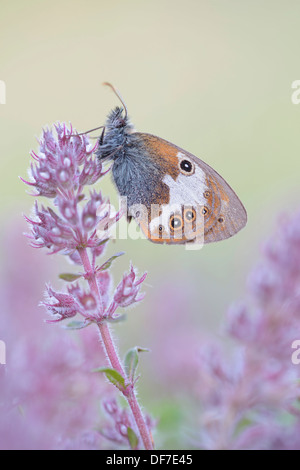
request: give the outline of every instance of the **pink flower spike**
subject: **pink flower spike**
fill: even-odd
[[[109,272],[111,262],[117,255],[109,259],[106,263],[100,263],[102,270],[96,268],[96,257],[102,254],[109,239],[108,229],[119,219],[119,213],[111,213],[110,202],[103,198],[101,193],[94,190],[88,195],[85,191],[85,186],[95,184],[106,172],[102,172],[102,164],[94,152],[98,145],[92,146],[87,136],[77,134],[70,124],[56,123],[54,129],[44,128],[39,144],[39,153],[31,152],[33,162],[30,168],[28,182],[21,177],[21,181],[36,189],[36,195],[52,199],[50,207],[39,205],[35,202],[33,216],[25,218],[32,231],[28,236],[33,247],[47,249],[47,254],[60,253],[68,257],[70,261],[81,266],[81,272],[73,273],[64,273],[59,277],[70,284],[66,293],[58,292],[47,286],[46,299],[41,303],[51,316],[49,323],[59,322],[73,317],[78,314],[82,316],[81,321],[69,321],[66,329],[81,329],[93,323],[97,325],[109,366],[113,368],[125,382],[126,373],[115,346],[110,330],[109,320],[118,318],[112,316],[119,305],[125,306],[141,300],[139,294],[140,284],[144,278],[137,280],[133,268],[119,290],[120,304],[111,299],[110,290],[111,278]],[[127,446],[132,444],[136,436],[146,449],[153,449],[153,444],[149,429],[137,400],[133,383],[130,387],[117,387],[127,400],[130,408],[130,427],[132,431],[130,440],[126,423],[116,423],[119,427],[118,439]],[[89,286],[86,290],[81,285],[86,281]],[[99,224],[103,224],[103,231],[100,230]],[[79,283],[73,283],[80,278]]]

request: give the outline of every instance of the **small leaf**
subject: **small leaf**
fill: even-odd
[[[125,387],[125,382],[124,378],[119,372],[114,369],[103,367],[95,369],[94,368],[93,372],[103,372],[106,376],[108,380],[118,388],[121,390]]]
[[[150,352],[150,349],[148,348],[135,347],[137,348],[137,352]]]
[[[139,358],[138,357],[138,353],[141,352],[145,352],[149,351],[149,350],[145,348],[141,348],[136,346],[128,351],[126,354],[124,361],[125,373],[126,371],[127,377],[131,380],[135,379],[134,378],[135,372],[138,365]]]
[[[114,260],[120,256],[126,253],[122,252],[120,252],[109,258],[99,269],[99,271],[107,270],[111,265]]]
[[[125,370],[127,377],[131,380],[133,380],[136,369],[138,365],[138,355],[137,348],[131,348],[126,354],[124,361]]]
[[[68,282],[72,282],[82,277],[82,274],[67,273],[63,273],[59,275],[59,278],[63,280]]]
[[[82,329],[86,327],[91,324],[91,322],[83,321],[75,321],[77,320],[69,322],[67,325],[63,325],[64,330],[65,329],[74,330],[78,329]]]
[[[115,317],[110,317],[105,320],[109,322],[110,323],[116,323],[121,322],[126,320],[127,316],[126,314],[121,314]]]
[[[130,446],[132,450],[135,450],[137,448],[138,442],[138,438],[136,434],[131,427],[127,427],[127,434]]]
[[[109,241],[109,238],[105,238],[107,239],[102,240],[98,243],[96,245],[97,247],[100,246]]]

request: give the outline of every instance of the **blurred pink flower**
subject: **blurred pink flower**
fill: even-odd
[[[158,329],[156,319],[151,332],[155,345],[153,349],[155,372],[159,374],[159,384],[169,398],[180,399],[181,406],[185,413],[192,413],[193,419],[197,418],[193,439],[189,439],[186,445],[206,449],[300,449],[300,413],[299,409],[300,389],[300,365],[292,364],[293,340],[300,340],[300,212],[280,221],[275,234],[263,247],[263,258],[259,264],[249,275],[247,299],[234,303],[230,308],[220,336],[214,339],[194,326],[190,317],[188,326],[182,313],[187,310],[187,304],[193,297],[189,283],[181,276],[180,289],[176,289],[176,283],[162,285],[157,302],[160,306]],[[198,409],[197,415],[194,407],[197,403]],[[192,400],[193,408],[189,408]]]
[[[280,223],[277,232],[264,246],[264,259],[249,277],[249,301],[232,306],[229,311],[225,329],[230,338],[237,342],[230,357],[220,347],[203,350],[200,359],[198,377],[198,395],[201,402],[202,416],[200,421],[201,447],[212,449],[300,449],[300,416],[298,402],[300,395],[300,368],[292,363],[292,344],[295,339],[300,339],[300,212],[286,220],[284,224]]]

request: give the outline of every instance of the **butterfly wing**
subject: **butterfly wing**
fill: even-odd
[[[179,151],[192,160],[197,167],[198,164],[205,174],[205,181],[207,189],[205,190],[204,194],[207,199],[207,203],[208,213],[205,217],[205,243],[220,241],[231,237],[240,231],[247,224],[247,213],[245,208],[240,200],[234,191],[221,175],[219,175],[216,171],[203,161],[191,154],[185,151]]]
[[[244,227],[247,221],[246,210],[233,190],[219,174],[203,161],[188,152],[165,140],[153,135],[135,132],[130,137],[128,152],[128,159],[131,163],[126,170],[131,177],[128,176],[123,192],[129,199],[128,213],[136,219],[147,238],[154,242],[173,244],[192,242],[207,243],[223,240],[232,236]]]

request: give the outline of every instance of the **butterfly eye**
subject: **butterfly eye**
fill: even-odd
[[[186,209],[184,212],[184,219],[188,222],[194,221],[196,217],[196,213],[194,209]]]
[[[218,222],[221,223],[225,222],[224,221],[224,219],[222,216],[218,218]]]
[[[182,225],[183,225],[183,221],[181,216],[177,215],[173,215],[170,219],[170,227],[173,231],[181,229]]]
[[[180,162],[179,166],[181,173],[185,174],[186,175],[190,175],[194,173],[194,164],[190,161],[186,159],[182,159]]]
[[[209,198],[211,194],[210,191],[206,190],[203,195],[204,195],[204,196],[207,200]]]

